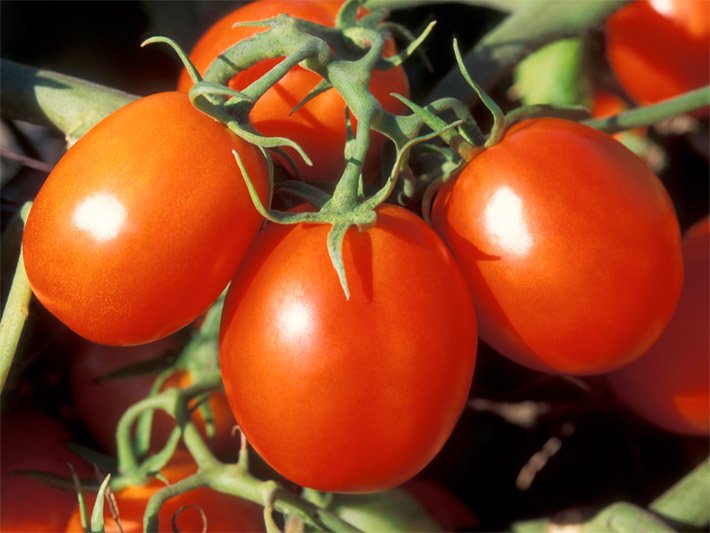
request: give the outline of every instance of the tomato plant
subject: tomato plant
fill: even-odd
[[[263,514],[261,506],[232,496],[215,492],[205,488],[199,488],[168,499],[162,507],[159,516],[159,531],[172,531],[195,532],[201,531],[232,532],[256,532],[264,530]],[[139,533],[143,531],[143,517],[147,502],[154,493],[165,486],[166,483],[155,478],[144,485],[129,486],[114,493],[120,526],[113,517],[108,505],[104,504],[104,523],[106,532]],[[178,452],[171,462],[160,472],[169,484],[175,483],[194,473],[198,469],[187,454]],[[64,530],[68,533],[82,533],[79,508],[76,506]],[[95,499],[94,494],[85,494],[88,509],[92,510]]]
[[[102,449],[112,453],[116,451],[116,428],[121,415],[133,404],[148,396],[156,378],[155,374],[140,375],[102,380],[108,375],[127,366],[156,358],[167,350],[176,349],[176,338],[169,337],[153,343],[130,347],[112,347],[86,343],[75,355],[70,364],[70,381],[75,412],[86,428]],[[239,443],[238,439],[231,433],[235,423],[223,392],[216,392],[210,397],[209,404],[214,425],[214,436],[210,441],[211,447],[219,454],[236,453]],[[165,443],[177,423],[160,409],[154,413],[152,443],[155,449],[160,449]],[[171,387],[184,388],[193,382],[192,374],[185,370],[176,370],[164,383],[161,390]],[[205,433],[205,422],[203,410],[198,409],[193,412],[192,421]]]
[[[224,310],[220,345],[221,365],[226,394],[241,429],[259,454],[275,469],[294,482],[313,488],[344,492],[364,492],[393,487],[413,476],[433,458],[450,434],[466,400],[472,376],[476,350],[476,325],[473,307],[460,270],[439,238],[416,216],[396,206],[380,206],[376,226],[364,232],[349,229],[344,242],[344,261],[352,295],[346,301],[324,245],[328,229],[325,225],[268,226],[231,284]]]
[[[512,126],[502,141],[469,162],[457,179],[440,191],[432,210],[433,225],[452,249],[462,267],[474,297],[482,339],[503,354],[520,363],[546,372],[581,374],[602,373],[620,367],[644,352],[661,333],[676,306],[682,282],[682,265],[678,224],[671,201],[658,179],[641,160],[609,136],[574,122],[557,119],[532,119]]]
[[[53,418],[37,411],[18,410],[9,415],[3,416],[0,446],[0,530],[7,532],[25,531],[34,533],[61,531],[76,505],[76,496],[73,492],[55,488],[29,476],[27,471],[37,471],[67,477],[71,474],[69,463],[81,474],[90,474],[91,469],[67,448],[65,443],[69,438],[68,432]]]
[[[705,0],[637,0],[620,9],[608,19],[606,29],[606,40],[608,60],[618,80],[630,96],[639,103],[648,104],[678,95],[686,91],[710,84],[710,3]]]
[[[293,113],[293,108],[307,96],[322,80],[318,74],[296,66],[258,100],[250,112],[250,121],[258,131],[267,136],[283,136],[295,141],[306,151],[314,164],[311,168],[297,159],[299,169],[306,180],[335,181],[341,174],[344,166],[343,153],[345,142],[345,101],[335,89],[325,91]],[[336,13],[342,4],[341,0],[259,0],[245,5],[232,12],[213,25],[201,38],[190,54],[191,59],[200,72],[204,72],[210,63],[230,46],[247,38],[264,29],[252,26],[232,26],[236,23],[270,18],[282,13],[328,26],[334,26]],[[385,70],[373,70],[370,89],[386,110],[399,114],[407,108],[389,94],[394,92],[409,97],[408,82],[402,66]],[[237,90],[243,90],[281,60],[264,60],[237,74],[228,85]],[[384,137],[373,133],[369,156],[370,166],[379,164],[378,156],[384,142]],[[179,90],[188,91],[192,83],[184,70],[178,84]],[[394,54],[394,45],[390,40],[386,49],[386,55]]]
[[[69,150],[52,171],[37,196],[27,222],[23,240],[25,268],[34,293],[46,308],[78,334],[95,342],[112,345],[128,345],[148,342],[168,335],[195,319],[222,292],[254,237],[261,220],[251,202],[230,150],[239,150],[260,193],[265,197],[267,188],[266,171],[261,154],[212,119],[195,109],[183,93],[159,93],[139,100],[120,109],[96,125]]]
[[[609,376],[608,381],[615,394],[636,413],[659,426],[670,431],[691,434],[707,434],[710,430],[710,342],[708,333],[710,318],[710,219],[706,218],[688,230],[683,241],[683,252],[685,263],[685,281],[680,301],[671,321],[657,342],[639,359]]]

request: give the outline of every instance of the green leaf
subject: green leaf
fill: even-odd
[[[404,489],[393,489],[376,493],[364,495],[353,495],[335,494],[330,505],[330,510],[354,526],[364,531],[391,532],[411,532],[424,531],[428,532],[441,531],[440,527],[428,514],[419,502]]]
[[[574,105],[581,104],[589,107],[591,101],[591,89],[589,80],[584,71],[584,41],[580,38],[569,38],[560,40],[545,46],[527,58],[518,65],[515,71],[515,82],[514,89],[524,104],[528,105],[541,104]]]
[[[650,506],[651,510],[667,519],[686,525],[698,528],[707,528],[710,523],[710,460],[706,460],[697,467],[688,475],[654,501]]]

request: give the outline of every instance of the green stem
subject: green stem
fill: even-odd
[[[567,0],[534,0],[527,2],[520,2],[518,7],[500,24],[485,36],[465,55],[464,62],[466,68],[484,90],[490,89],[507,74],[511,71],[516,64],[543,45],[562,38],[580,35],[590,28],[600,25],[606,17],[630,0],[578,0],[574,2]],[[456,97],[471,106],[477,101],[477,97],[462,81],[460,71],[455,67],[438,83],[425,99],[429,102],[444,97]]]
[[[691,112],[704,107],[710,106],[710,86],[706,86],[653,105],[639,107],[614,116],[587,120],[582,123],[611,134],[621,131],[644,126],[649,126],[674,116]]]
[[[30,285],[26,274],[22,252],[21,246],[17,264],[10,291],[0,321],[0,391],[4,388],[28,314],[28,308],[32,293]],[[31,202],[27,202],[21,209],[20,214],[22,221],[26,222],[31,206]]]
[[[109,114],[136,99],[137,97],[123,92],[77,78],[44,69],[38,69],[1,59],[0,66],[2,113],[2,118],[22,120],[56,127],[72,140],[78,139],[89,129]]]
[[[184,493],[201,487],[205,485],[205,478],[198,473],[166,486],[153,494],[147,503],[144,516],[144,531],[148,532],[159,531],[159,513],[162,506],[169,499]]]

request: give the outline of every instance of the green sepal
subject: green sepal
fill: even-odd
[[[394,55],[387,57],[383,57],[376,63],[376,68],[391,68],[401,65],[418,50],[419,47],[432,31],[437,21],[431,21],[418,37],[408,44],[406,48]]]
[[[107,455],[77,443],[70,442],[66,444],[72,452],[87,462],[96,466],[101,472],[115,472],[117,469],[117,463],[115,457]]]
[[[306,104],[321,94],[332,88],[332,85],[327,80],[323,79],[299,102],[290,110],[289,115],[291,115],[297,112]]]
[[[453,39],[453,46],[457,64],[461,74],[493,116],[493,125],[490,133],[485,143],[485,147],[489,147],[498,143],[503,136],[506,126],[505,117],[501,109],[497,104],[483,89],[480,85],[475,82],[466,68],[457,39]]]
[[[99,488],[92,512],[91,519],[91,525],[90,529],[91,533],[104,533],[104,499],[106,495],[106,492],[109,488],[109,484],[112,476],[109,473],[104,479]]]
[[[345,235],[351,224],[347,223],[334,223],[328,233],[327,244],[328,253],[332,264],[338,276],[342,288],[345,295],[346,300],[350,300],[350,293],[342,255],[342,248]]]
[[[398,36],[410,43],[414,42],[417,38],[407,27],[401,24],[393,22],[383,22],[379,29],[388,31],[394,35]],[[426,70],[432,72],[435,70],[425,51],[421,48],[417,48],[417,52]]]
[[[199,72],[188,56],[176,42],[168,37],[160,36],[154,36],[143,41],[140,46],[144,47],[150,44],[160,43],[169,45],[176,53],[187,71],[194,85],[203,79],[202,78]]]
[[[79,513],[80,522],[83,532],[87,531],[89,522],[88,513],[82,487],[81,482],[75,469],[70,464],[72,482],[76,494]]]

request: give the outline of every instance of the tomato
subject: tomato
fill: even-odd
[[[289,480],[314,489],[343,492],[367,492],[393,487],[413,476],[433,458],[449,436],[465,404],[472,377],[477,343],[475,313],[461,272],[441,240],[416,216],[400,207],[381,206],[376,225],[367,231],[348,230],[342,251],[351,294],[349,301],[345,299],[326,249],[327,225],[269,225],[259,238],[231,284],[223,313],[220,346],[221,368],[227,397],[241,429],[261,457]]]
[[[679,229],[673,206],[662,184],[641,160],[609,136],[580,124],[559,119],[533,119],[512,126],[502,141],[469,162],[457,179],[445,186],[436,198],[432,214],[433,225],[453,251],[465,273],[476,306],[481,338],[503,355],[532,368],[551,373],[591,374],[608,372],[627,363],[643,353],[655,341],[670,318],[679,296],[682,282],[682,264]]]
[[[182,494],[168,500],[163,505],[159,514],[159,531],[164,532],[178,531],[185,532],[205,532],[202,511],[206,521],[206,531],[221,532],[251,532],[264,531],[263,513],[260,505],[230,495],[219,493],[207,488],[200,488]],[[115,493],[121,529],[113,518],[108,506],[104,502],[104,521],[106,533],[141,533],[143,529],[143,518],[147,502],[154,493],[166,485],[155,478],[146,485],[127,487]],[[178,452],[169,465],[160,472],[170,483],[174,483],[196,472],[197,468],[186,452]],[[77,506],[66,525],[65,531],[69,533],[82,533],[79,510]],[[95,498],[95,494],[84,493],[88,508],[91,512]],[[176,517],[175,527],[173,527],[173,517]]]
[[[297,65],[258,100],[250,113],[250,121],[258,131],[267,136],[281,136],[294,140],[303,148],[312,160],[313,166],[309,167],[293,152],[303,177],[308,180],[335,181],[344,169],[345,117],[345,102],[334,88],[321,94],[291,115],[291,111],[323,79],[318,75]],[[245,5],[227,15],[210,28],[197,43],[189,56],[200,72],[204,72],[212,61],[228,47],[266,29],[257,27],[232,27],[233,23],[274,17],[282,13],[328,26],[334,26],[335,17],[342,2],[325,0],[261,0]],[[374,70],[369,89],[386,110],[395,113],[404,113],[408,108],[389,94],[394,92],[409,97],[409,85],[404,71],[400,66],[387,70]],[[233,88],[241,91],[281,60],[265,60],[237,74],[228,84]],[[378,156],[385,138],[378,134],[371,137],[370,166],[378,164]],[[192,84],[185,70],[178,83],[178,90],[188,91]],[[395,46],[389,41],[385,55],[392,55]]]
[[[152,386],[156,378],[155,374],[134,376],[103,381],[96,381],[111,373],[130,365],[157,358],[166,351],[177,347],[176,338],[169,337],[154,343],[131,347],[111,347],[86,343],[73,357],[70,368],[70,380],[75,412],[93,438],[102,449],[111,453],[116,451],[115,431],[119,420],[128,407],[149,395]],[[231,454],[235,458],[239,443],[238,437],[232,435],[232,429],[235,423],[223,392],[215,392],[208,401],[214,420],[215,438],[208,440],[215,452],[221,455]],[[152,444],[154,449],[159,449],[164,445],[175,426],[175,420],[161,410],[155,410],[153,422]],[[164,383],[163,388],[174,387],[184,388],[192,382],[191,374],[186,371],[176,371]],[[205,437],[205,422],[202,410],[195,410],[192,418]]]
[[[23,241],[25,267],[34,294],[50,312],[81,336],[98,343],[113,345],[141,344],[164,337],[189,323],[208,307],[224,289],[257,232],[261,220],[252,203],[230,150],[238,150],[259,192],[266,197],[267,182],[265,165],[261,154],[211,118],[195,109],[183,93],[161,93],[134,101],[97,124],[64,155],[44,183],[29,214]]]
[[[703,86],[710,83],[710,3],[706,0],[637,0],[615,12],[607,21],[606,32],[607,53],[610,65],[622,86],[633,99],[642,104],[651,104]]]
[[[691,228],[686,234],[683,244],[683,251],[685,262],[685,282],[680,301],[671,321],[659,339],[648,352],[631,364],[608,376],[608,381],[613,391],[629,408],[644,418],[669,431],[687,434],[707,434],[710,430],[710,339],[708,331],[710,319],[710,218],[706,218]]]
[[[23,410],[4,416],[2,420],[2,438],[0,442],[0,511],[0,530],[7,532],[26,531],[35,533],[42,532],[55,532],[61,530],[75,507],[77,500],[74,492],[57,489],[26,475],[13,473],[22,470],[34,470],[62,476],[68,479],[71,474],[69,463],[82,475],[91,475],[91,469],[65,446],[65,441],[69,440],[69,434],[55,419],[35,411]]]

